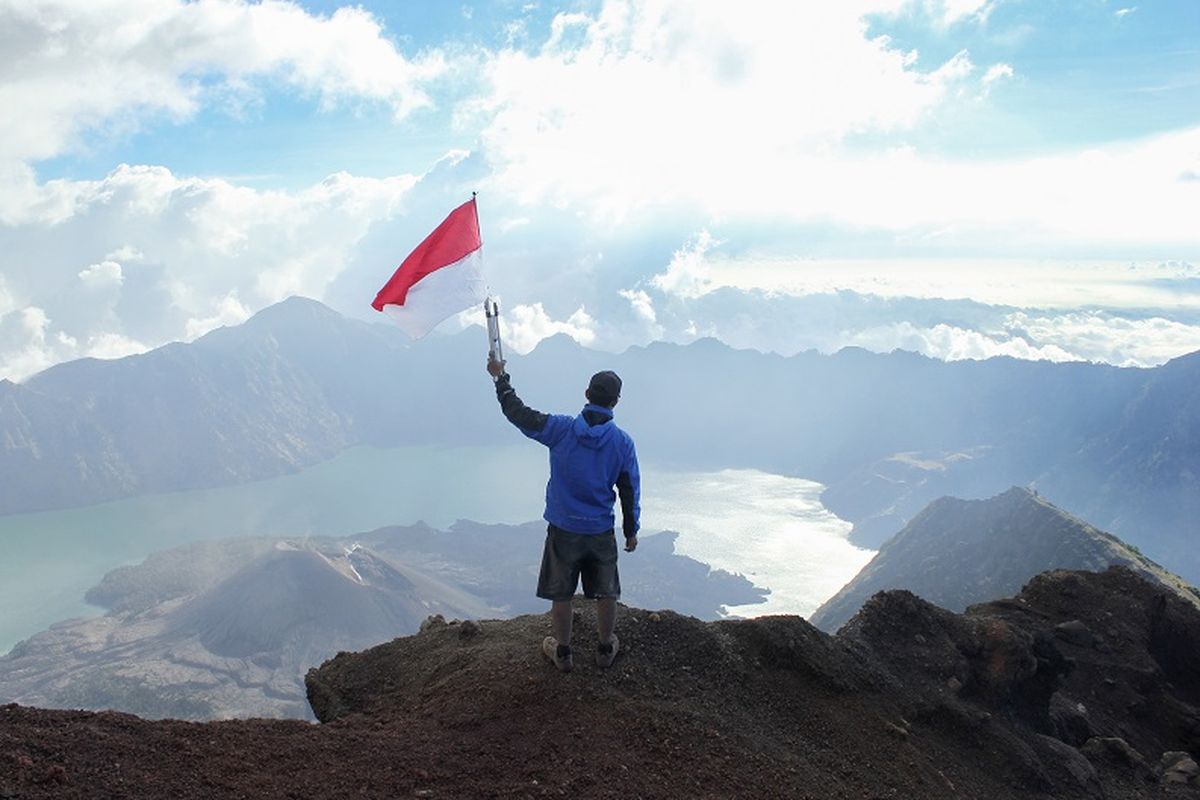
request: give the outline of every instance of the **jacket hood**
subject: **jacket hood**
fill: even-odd
[[[584,406],[583,410],[574,420],[573,431],[579,441],[582,445],[591,449],[599,449],[613,433],[614,429],[612,409],[602,406],[590,403]],[[589,423],[585,416],[586,412],[607,417],[605,421],[594,425]]]

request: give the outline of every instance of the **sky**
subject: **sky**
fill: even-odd
[[[0,0],[0,377],[18,381],[65,359],[122,357],[238,322],[288,296],[301,293],[363,320],[380,318],[368,305],[399,262],[448,212],[477,191],[489,283],[501,303],[509,348],[524,353],[557,332],[600,350],[712,336],[734,346],[784,353],[858,346],[883,352],[901,348],[948,360],[997,356],[1151,366],[1200,348],[1200,3],[1087,0],[589,1],[571,2],[302,2],[222,0]],[[435,336],[483,322],[475,309],[440,326]]]

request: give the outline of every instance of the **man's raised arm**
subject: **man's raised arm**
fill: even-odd
[[[545,428],[549,419],[549,415],[530,408],[523,403],[511,385],[511,379],[505,370],[506,361],[489,358],[487,369],[494,379],[497,397],[503,414],[513,425],[525,432],[541,433]]]

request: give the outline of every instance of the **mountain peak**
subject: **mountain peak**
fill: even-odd
[[[249,326],[276,324],[282,321],[291,322],[309,322],[315,320],[343,320],[343,316],[325,304],[314,299],[298,295],[292,295],[278,302],[263,308],[250,317],[245,324]]]
[[[549,353],[553,353],[566,351],[573,352],[577,351],[583,347],[580,343],[568,334],[563,332],[558,332],[540,340],[534,347],[532,352],[538,352],[540,356]]]
[[[248,538],[196,543],[156,554],[142,564],[115,569],[87,598],[111,609],[102,617],[67,621],[31,638],[0,659],[0,696],[54,707],[113,707],[153,717],[209,719],[237,716],[307,716],[301,679],[303,670],[341,650],[368,647],[400,632],[415,631],[427,614],[480,615],[491,606],[417,569],[385,558],[372,549],[347,540],[308,539],[295,541]]]
[[[875,591],[906,589],[944,608],[958,612],[973,604],[1013,594],[1032,576],[1049,569],[1102,569],[1115,564],[1128,566],[1149,579],[1177,590],[1186,584],[1110,534],[1105,533],[1059,509],[1029,488],[1015,487],[988,499],[972,500],[944,497],[931,503],[900,532],[883,544],[876,556],[846,586],[814,612],[809,621],[825,630],[834,630],[846,622]]]

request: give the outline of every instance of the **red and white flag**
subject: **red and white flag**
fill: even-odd
[[[376,310],[388,313],[407,334],[414,338],[422,337],[448,317],[483,301],[487,295],[487,286],[482,274],[481,240],[475,198],[458,207],[413,250],[378,293],[372,305]]]

